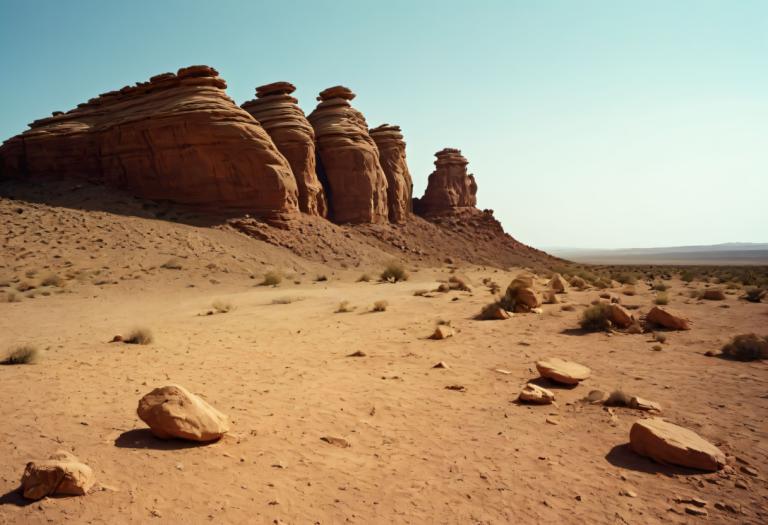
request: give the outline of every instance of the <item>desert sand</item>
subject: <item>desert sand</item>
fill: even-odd
[[[22,283],[35,286],[0,304],[0,351],[25,343],[40,349],[34,364],[0,367],[0,523],[635,523],[764,523],[768,517],[768,373],[765,362],[737,362],[709,356],[736,334],[767,331],[768,305],[743,301],[731,290],[723,301],[692,300],[687,292],[704,284],[668,280],[670,305],[693,322],[690,331],[670,332],[660,346],[650,334],[577,331],[580,313],[603,292],[615,296],[637,316],[653,307],[654,292],[640,281],[633,296],[622,295],[622,287],[569,289],[558,304],[544,304],[540,313],[518,313],[503,321],[477,321],[474,316],[493,299],[484,278],[505,287],[526,265],[500,267],[414,256],[404,260],[411,278],[398,284],[377,281],[389,257],[373,245],[344,259],[302,258],[291,249],[251,238],[231,228],[177,222],[129,206],[121,213],[78,206],[56,206],[8,196],[1,199],[0,295],[5,298]],[[662,417],[696,432],[727,454],[728,467],[709,474],[655,463],[628,448],[630,426],[650,413],[583,401],[590,391],[618,389],[662,405]],[[135,413],[139,399],[154,388],[179,383],[230,417],[230,432],[211,444],[156,439]],[[85,496],[26,501],[17,490],[27,461],[44,458],[60,448],[71,452],[93,469],[96,486]],[[537,379],[536,360],[558,356],[590,367],[591,376],[572,388]],[[529,380],[555,392],[554,405],[518,404],[517,395]],[[137,326],[151,331],[154,340],[146,346],[109,342]],[[472,290],[421,294],[457,275],[464,276]],[[429,339],[439,321],[449,321],[455,335],[443,340]],[[278,286],[259,286],[267,271],[284,276]],[[533,288],[545,291],[548,276],[537,272]],[[55,285],[40,285],[50,274],[61,277]],[[386,311],[371,312],[376,301],[387,301]],[[352,311],[336,313],[345,300]],[[358,232],[338,242],[356,242]]]

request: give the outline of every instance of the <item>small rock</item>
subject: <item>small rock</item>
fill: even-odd
[[[756,477],[760,474],[759,473],[755,468],[745,465],[741,465],[740,468],[741,471],[751,476]]]
[[[364,352],[360,350],[357,351],[347,355],[347,357],[364,357],[368,355]]]
[[[431,368],[442,369],[446,369],[451,368],[443,361],[441,361],[437,363]]]
[[[559,383],[570,385],[576,385],[581,381],[589,378],[591,372],[589,368],[574,362],[567,361],[559,358],[549,358],[536,362],[537,369],[541,376],[548,378]]]
[[[445,389],[456,391],[465,392],[467,388],[462,385],[448,385],[450,386],[446,386]]]
[[[620,493],[618,493],[622,496],[628,497],[635,498],[637,497],[637,493],[631,490],[625,489],[621,489]]]
[[[637,453],[650,458],[660,463],[671,464],[708,471],[718,471],[726,465],[725,453],[692,431],[658,418],[651,418],[635,422],[630,431],[630,448]]]
[[[431,337],[431,339],[437,340],[441,340],[446,339],[454,335],[454,331],[452,327],[445,325],[440,324],[436,327]]]
[[[629,407],[640,410],[647,411],[662,412],[661,404],[635,396],[630,399],[629,403]]]
[[[155,436],[162,439],[178,438],[202,442],[218,440],[229,430],[228,417],[217,410],[201,398],[178,385],[170,385],[155,389],[140,400],[137,410],[138,416],[148,425]]]
[[[518,399],[523,402],[538,404],[551,404],[555,399],[555,394],[551,391],[534,384],[529,383],[520,391]]]
[[[338,437],[330,436],[324,436],[319,439],[325,442],[332,445],[342,448],[349,448],[351,445],[346,439]]]
[[[700,508],[693,506],[686,506],[684,510],[687,514],[699,516],[708,516],[708,512],[706,509]]]

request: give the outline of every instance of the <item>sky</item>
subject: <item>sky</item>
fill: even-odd
[[[279,80],[294,82],[300,104],[308,115],[315,106],[317,92],[332,85],[345,84],[358,94],[353,102],[372,127],[385,122],[402,126],[416,197],[423,193],[437,151],[445,147],[461,148],[478,183],[478,207],[493,209],[508,233],[523,242],[540,247],[618,248],[768,241],[768,1],[758,0],[528,0],[472,1],[222,0],[90,1],[0,0],[0,140],[25,130],[27,124],[56,110],[67,110],[98,94],[192,64],[211,64],[228,81],[228,94],[239,104],[253,97],[255,86]]]

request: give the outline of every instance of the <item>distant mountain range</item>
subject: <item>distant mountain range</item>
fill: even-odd
[[[577,262],[600,264],[668,264],[691,265],[768,265],[768,243],[749,243],[734,242],[712,245],[684,246],[648,248],[606,249],[588,249],[564,247],[543,248],[548,252],[553,255]]]

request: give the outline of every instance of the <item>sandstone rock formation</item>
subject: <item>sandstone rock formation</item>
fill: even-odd
[[[414,209],[419,215],[427,216],[458,214],[464,209],[476,210],[476,198],[477,186],[473,175],[467,173],[467,161],[458,149],[446,148],[436,153],[435,170],[428,178],[428,184],[424,196],[420,199],[414,199]]]
[[[412,212],[412,196],[413,182],[406,161],[405,144],[400,127],[386,124],[368,130],[379,151],[380,163],[386,176],[388,185],[387,194],[389,217],[390,222],[397,223],[405,222],[408,214]]]
[[[557,293],[565,293],[567,289],[567,284],[564,278],[558,273],[553,273],[552,277],[548,283],[549,288]]]
[[[529,382],[521,391],[519,395],[519,400],[522,402],[537,404],[551,404],[555,399],[555,394],[551,391]]]
[[[654,306],[648,313],[645,320],[649,323],[658,325],[673,330],[690,330],[690,321],[681,315],[667,308],[662,308],[658,306]]]
[[[617,304],[608,304],[608,317],[612,324],[621,328],[627,328],[634,323],[634,317],[623,307]]]
[[[389,213],[387,203],[388,182],[380,163],[378,148],[369,134],[366,120],[362,114],[351,106],[349,101],[355,98],[355,94],[345,86],[334,86],[321,92],[318,98],[320,102],[308,118],[315,131],[318,159],[318,175],[325,188],[329,206],[329,218],[338,223],[387,223]]]
[[[298,188],[299,206],[302,212],[314,215],[327,216],[327,204],[324,191],[316,173],[315,132],[298,104],[298,100],[291,95],[295,90],[295,86],[287,82],[276,82],[255,88],[257,98],[244,103],[240,106],[251,114],[269,134],[277,148],[287,159],[293,172]]]
[[[239,211],[268,217],[298,212],[297,186],[290,167],[261,126],[244,110],[238,107],[225,93],[226,84],[215,69],[205,66],[191,66],[174,73],[157,74],[148,81],[105,93],[70,111],[33,122],[29,130],[6,141],[0,149],[0,172],[2,176],[38,179],[49,177],[83,178],[128,190],[136,196],[191,205],[199,209]]]
[[[93,485],[94,481],[93,471],[90,467],[79,461],[77,457],[66,451],[57,451],[47,460],[29,462],[26,466],[21,482],[22,495],[27,499],[36,500],[52,495],[85,495]]]
[[[722,451],[692,431],[658,418],[650,418],[633,423],[630,432],[630,446],[632,450],[641,455],[646,456],[660,463],[677,465],[685,467],[708,471],[715,471],[721,469],[726,463],[726,458]]]
[[[152,433],[157,437],[163,439],[178,438],[202,442],[214,441],[220,439],[229,429],[227,416],[218,411],[201,398],[191,393],[179,385],[171,385],[155,389],[140,400],[137,410],[138,416],[149,426]]]
[[[576,385],[581,381],[589,378],[591,373],[590,369],[577,363],[568,361],[558,358],[549,358],[535,362],[538,371],[541,376],[566,385]]]

